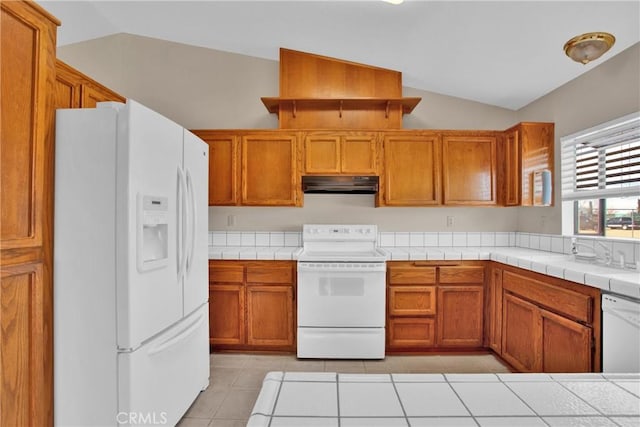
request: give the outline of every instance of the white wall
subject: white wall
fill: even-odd
[[[279,95],[278,62],[127,34],[121,34],[58,48],[58,56],[66,62],[125,96],[138,100],[188,128],[278,128],[277,116],[268,113],[259,97]],[[560,136],[638,109],[638,44],[584,75],[517,112],[462,99],[405,87],[403,96],[420,96],[422,100],[410,115],[404,116],[403,127],[413,129],[505,129],[520,121],[556,121],[556,145]],[[303,223],[324,222],[346,223],[353,222],[378,224],[381,231],[521,231],[560,233],[560,205],[557,199],[559,180],[556,179],[556,208],[452,208],[436,207],[414,208],[373,208],[373,196],[306,195],[304,208],[210,207],[210,230],[297,230]],[[446,229],[446,216],[454,216],[454,226]],[[228,215],[235,215],[235,226],[227,226]]]
[[[561,234],[562,226],[562,209],[560,199],[560,138],[605,122],[640,110],[640,43],[637,43],[609,60],[586,65],[593,69],[562,86],[518,111],[518,121],[546,121],[555,122],[555,166],[556,176],[554,180],[554,208],[519,208],[517,230],[522,231]],[[584,65],[576,63],[575,67],[584,67]]]

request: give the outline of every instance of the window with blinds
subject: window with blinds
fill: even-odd
[[[562,155],[561,166],[562,200],[578,200],[632,196],[640,195],[640,112],[638,112],[587,130],[565,137],[561,138]]]

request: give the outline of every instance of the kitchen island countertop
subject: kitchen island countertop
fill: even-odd
[[[270,372],[266,376],[247,425],[252,427],[265,426],[431,426],[640,426],[640,374],[341,374],[326,372]]]

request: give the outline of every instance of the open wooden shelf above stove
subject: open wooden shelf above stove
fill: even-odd
[[[387,112],[394,106],[401,105],[403,114],[410,114],[421,100],[420,97],[383,98],[371,97],[348,97],[312,98],[266,97],[262,97],[261,100],[269,112],[277,115],[282,107],[291,108],[294,112],[299,109],[310,110],[335,110],[340,116],[343,110],[383,110]]]

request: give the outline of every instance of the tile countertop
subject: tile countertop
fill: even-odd
[[[636,426],[640,425],[640,374],[350,374],[294,372],[271,372],[266,375],[247,426],[420,426]]]
[[[586,285],[633,298],[640,299],[640,271],[636,270],[614,268],[592,263],[576,262],[572,255],[510,246],[490,247],[386,247],[380,248],[388,252],[387,260],[490,260]],[[271,246],[260,247],[252,246],[209,246],[209,259],[248,260],[296,260],[301,248],[296,246],[275,247]]]

